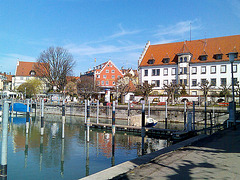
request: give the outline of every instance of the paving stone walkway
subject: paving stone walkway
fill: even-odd
[[[113,179],[145,179],[149,180],[160,179],[170,179],[168,180],[183,179],[185,180],[190,179],[233,179],[240,180],[240,126],[237,126],[237,130],[230,129],[219,132],[209,137],[203,139],[189,146],[185,147],[172,152],[167,153],[158,157],[146,164],[141,165],[126,173],[122,175],[116,177]]]

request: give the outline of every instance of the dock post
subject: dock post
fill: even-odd
[[[40,166],[40,170],[41,172],[42,165],[43,151],[43,136],[41,136],[40,139],[40,161],[39,162]]]
[[[90,124],[90,103],[88,99],[87,102],[87,142],[89,142],[89,138]]]
[[[195,101],[193,101],[193,109],[192,122],[192,130],[195,131]]]
[[[99,100],[97,100],[97,116],[96,114],[97,118],[97,125],[99,122]]]
[[[86,176],[90,175],[89,174],[89,142],[87,142],[86,147],[87,145],[86,150]]]
[[[166,99],[165,106],[165,129],[167,129],[167,101]]]
[[[3,112],[2,129],[2,138],[1,159],[1,163],[0,176],[4,179],[6,178],[7,180],[7,150],[8,144],[7,146],[8,138],[8,125],[9,109],[9,105],[7,101],[4,101],[2,108],[3,107],[2,113]]]
[[[186,100],[184,100],[184,130],[186,130]]]
[[[84,120],[85,125],[86,124],[87,118],[87,100],[85,98],[85,111],[84,118],[85,116]]]
[[[62,104],[62,138],[64,138],[65,122],[65,118],[66,120],[65,113],[65,101],[63,101]]]
[[[14,99],[12,97],[11,103],[12,107],[11,112],[11,118],[13,118],[13,109],[14,103]]]
[[[26,118],[26,134],[28,134],[29,128],[29,99],[27,99],[27,105]]]
[[[25,150],[24,154],[25,152],[25,157],[24,162],[25,160],[24,166],[26,169],[27,165],[28,151],[28,137],[29,139],[28,134],[26,131],[25,142]]]
[[[150,118],[150,100],[148,100],[148,118]]]
[[[129,127],[130,114],[130,99],[128,102],[128,119],[127,124]]]
[[[63,178],[64,170],[64,139],[62,139],[61,148],[61,175]]]
[[[142,107],[142,127],[141,131],[142,141],[142,155],[144,155],[144,144],[145,130],[145,105],[143,102]]]
[[[207,133],[207,128],[206,130],[207,126],[207,113],[206,100],[205,101],[205,112],[204,110],[205,114],[205,118],[204,125],[205,123],[204,128],[205,126],[204,131],[206,135]]]
[[[112,137],[112,154],[111,163],[112,167],[115,166],[115,134],[113,134]]]
[[[113,103],[112,106],[112,133],[114,137],[115,135],[115,101],[111,102]]]
[[[32,117],[32,97],[30,100],[30,117]]]
[[[41,135],[45,134],[44,133],[44,99],[42,99],[41,102]]]

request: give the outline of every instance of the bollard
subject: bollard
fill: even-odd
[[[90,103],[88,99],[87,102],[87,142],[89,142],[89,138],[90,124]]]
[[[26,134],[28,134],[29,128],[29,99],[27,99],[27,105],[26,118]]]
[[[130,114],[130,99],[128,102],[128,120],[127,124],[129,127]]]
[[[114,137],[115,135],[115,101],[113,101],[112,108],[112,133]]]
[[[85,100],[85,115],[84,113],[85,117],[84,122],[86,125],[87,117],[87,100]]]
[[[165,107],[165,129],[167,129],[167,102],[166,100]]]
[[[44,99],[42,99],[41,102],[41,135],[45,134],[44,133]]]
[[[63,100],[62,107],[62,138],[64,138],[65,122],[65,103]]]
[[[8,131],[8,125],[9,109],[9,104],[5,101],[2,106],[3,108],[2,113],[3,111],[2,128],[2,143],[1,160],[1,165],[0,176],[3,178],[7,178],[7,153]]]
[[[195,131],[195,101],[193,101],[193,109],[192,122],[193,120],[192,125],[192,130]]]
[[[184,130],[186,130],[186,100],[184,100]]]
[[[99,122],[99,100],[97,100],[97,125]]]

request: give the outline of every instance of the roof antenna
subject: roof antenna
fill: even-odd
[[[190,23],[190,43],[191,41],[191,21]]]

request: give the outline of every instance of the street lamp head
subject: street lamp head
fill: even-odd
[[[227,55],[229,55],[229,60],[232,64],[233,63],[236,55],[236,52],[231,52]]]

